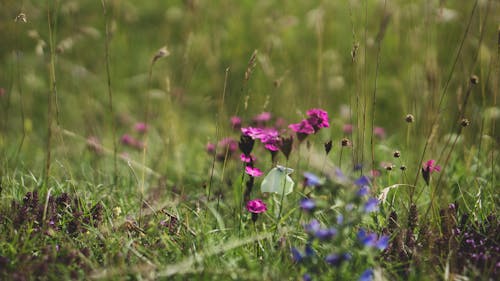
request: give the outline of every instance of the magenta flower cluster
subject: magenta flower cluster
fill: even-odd
[[[141,139],[141,135],[144,135],[148,130],[148,125],[142,122],[138,122],[133,125],[133,129],[134,133],[130,134],[127,133],[122,135],[121,139],[120,137],[120,142],[125,146],[127,146],[138,150],[142,150],[145,146],[145,144]]]
[[[251,213],[258,214],[267,211],[267,207],[265,203],[260,199],[255,199],[247,202],[246,207],[247,210]]]
[[[272,151],[279,151],[279,132],[274,128],[262,128],[246,127],[241,129],[242,134],[250,137],[255,140],[260,140],[264,145],[267,150]]]
[[[322,128],[329,128],[329,118],[327,112],[321,109],[309,109],[307,113],[308,118],[304,119],[298,123],[290,124],[289,127],[292,131],[296,132],[299,140],[303,140],[308,135],[316,133]]]
[[[436,162],[433,158],[425,163],[424,162],[422,169],[422,175],[427,185],[429,185],[431,174],[435,172],[440,172],[441,170],[441,166],[437,165],[436,166]]]

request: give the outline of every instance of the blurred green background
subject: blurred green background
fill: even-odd
[[[498,131],[492,125],[499,115],[496,100],[498,93],[498,24],[500,20],[499,3],[495,1],[270,1],[191,0],[179,1],[107,1],[110,36],[110,66],[115,115],[110,117],[107,88],[105,46],[105,20],[101,1],[22,1],[4,0],[0,5],[0,86],[6,90],[1,99],[1,144],[3,160],[17,166],[15,159],[21,159],[25,168],[42,171],[47,129],[47,97],[49,93],[49,65],[50,59],[48,13],[54,24],[55,61],[57,88],[57,125],[82,137],[97,136],[107,148],[112,146],[112,117],[117,121],[117,138],[130,131],[134,122],[143,121],[147,94],[151,97],[151,138],[149,142],[150,166],[162,172],[171,169],[177,177],[192,173],[206,174],[206,161],[201,158],[205,144],[229,133],[228,118],[236,114],[248,119],[264,110],[297,123],[309,107],[322,107],[333,117],[333,126],[323,139],[342,137],[342,124],[351,123],[364,126],[370,131],[373,94],[376,85],[375,125],[386,129],[391,144],[402,147],[407,125],[402,121],[407,113],[415,114],[417,121],[412,132],[414,137],[427,135],[431,121],[439,111],[438,103],[453,68],[453,73],[441,108],[442,116],[438,135],[443,136],[449,133],[469,86],[469,77],[475,73],[481,82],[472,92],[466,113],[473,125],[465,135],[466,143],[478,146],[488,134],[490,143],[498,142]],[[92,157],[85,151],[85,142],[56,133],[54,147],[56,160],[78,163],[80,157]],[[171,55],[158,61],[153,65],[152,84],[148,85],[148,73],[153,57],[162,46],[166,46]],[[257,49],[257,56],[248,81],[244,79],[251,55]],[[27,22],[14,21],[20,13],[25,13]],[[351,108],[351,117],[345,117],[345,108]],[[413,144],[422,149],[424,139]],[[216,123],[222,131],[216,136]],[[134,157],[140,154],[128,151]],[[462,48],[461,43],[468,28]]]

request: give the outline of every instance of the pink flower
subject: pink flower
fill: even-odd
[[[265,143],[265,148],[270,151],[275,152],[275,151],[279,151],[279,142],[278,140],[275,140]]]
[[[278,129],[282,129],[282,128],[286,127],[286,122],[284,118],[279,117],[278,119],[277,117],[274,127]]]
[[[255,123],[259,126],[262,126],[271,119],[271,113],[269,112],[264,112],[262,113],[257,115],[252,119],[254,123]]]
[[[0,88],[0,97],[2,97],[6,94],[6,90],[4,88]]]
[[[382,139],[384,139],[386,135],[385,129],[381,127],[375,127],[373,130],[373,134],[378,137]]]
[[[434,159],[430,159],[432,160],[428,160],[423,166],[424,167],[422,168],[431,173],[434,172],[440,172],[441,170],[441,166],[437,165],[435,165],[436,161]]]
[[[224,150],[224,154],[227,149],[230,153],[231,153],[236,151],[238,148],[238,142],[235,140],[231,138],[225,138],[221,140],[218,145],[220,147]]]
[[[240,156],[240,160],[245,163],[250,163],[255,161],[255,157],[252,155],[248,156],[243,153]]]
[[[209,154],[213,154],[214,153],[216,148],[215,144],[211,143],[209,143],[206,145],[206,149]]]
[[[140,150],[144,149],[145,145],[145,143],[141,141],[138,141],[138,140],[134,143],[133,147],[139,150]]]
[[[261,141],[265,146],[265,148],[271,151],[278,151],[279,149],[279,134],[277,130],[270,128],[269,129],[265,129],[262,133]]]
[[[137,122],[139,123],[136,123],[134,127],[135,131],[142,134],[147,132],[148,128],[148,125],[142,122]]]
[[[242,134],[250,137],[253,139],[260,139],[262,136],[263,130],[262,128],[246,127],[245,128],[241,128]]]
[[[329,120],[327,112],[321,109],[311,109],[306,112],[309,117],[307,120],[314,129],[316,133],[319,129],[329,127]]]
[[[127,134],[124,134],[121,138],[121,143],[125,145],[132,146],[134,146],[136,142],[136,140],[131,136]]]
[[[279,149],[278,142],[279,144],[279,133],[276,129],[272,128],[264,128],[244,127],[246,128],[241,128],[242,134],[250,137],[253,139],[260,139],[261,142],[265,145],[266,149],[270,150],[271,151],[278,151]]]
[[[345,124],[343,127],[343,132],[347,134],[351,134],[353,131],[353,125],[351,124]]]
[[[233,129],[237,130],[241,128],[242,121],[240,117],[236,116],[232,116],[230,119],[231,125]]]
[[[379,177],[381,174],[382,173],[378,170],[374,169],[370,171],[370,173],[373,179],[374,178]]]
[[[253,177],[258,177],[262,175],[263,173],[260,169],[248,166],[245,168],[245,172],[249,175]]]
[[[441,166],[435,164],[436,161],[434,159],[430,159],[432,160],[429,160],[425,163],[424,164],[422,168],[422,175],[427,185],[429,185],[430,179],[431,174],[434,172],[440,172],[441,170]]]
[[[264,202],[260,199],[255,199],[247,202],[246,207],[247,210],[252,213],[257,214],[267,211],[267,207]]]
[[[300,123],[292,124],[289,125],[289,128],[295,132],[299,134],[303,134],[308,135],[313,134],[315,131],[312,125],[306,120],[302,120]]]

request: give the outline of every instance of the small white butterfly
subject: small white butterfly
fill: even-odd
[[[294,171],[293,169],[278,165],[270,171],[263,180],[261,186],[261,192],[267,192],[287,195],[293,192],[294,182],[289,175]]]

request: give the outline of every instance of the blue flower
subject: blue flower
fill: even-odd
[[[320,228],[320,223],[316,219],[312,219],[309,223],[304,225],[305,230],[307,233],[312,234],[314,235]]]
[[[345,259],[344,255],[341,255],[333,253],[325,257],[325,262],[333,266],[337,266],[336,267],[340,266]]]
[[[305,249],[305,254],[308,258],[309,257],[315,256],[316,253],[315,252],[311,245],[312,244],[307,243],[309,244],[306,244]]]
[[[336,168],[335,170],[335,174],[338,181],[343,183],[348,181],[348,179],[344,174],[339,168]]]
[[[372,247],[376,246],[376,243],[378,239],[378,236],[374,233],[368,233],[363,229],[361,228],[358,232],[357,236],[358,240],[363,246],[368,247]]]
[[[385,235],[383,235],[379,237],[376,243],[375,247],[382,251],[386,249],[388,247],[389,241],[389,236]]]
[[[371,281],[373,278],[373,271],[372,269],[368,269],[363,272],[358,280],[359,281]]]
[[[370,185],[370,181],[368,177],[366,176],[361,176],[361,177],[354,181],[354,184],[360,187],[364,186],[368,186]]]
[[[303,276],[303,281],[311,281],[312,279],[311,275],[307,273],[306,272]]]
[[[318,239],[323,240],[328,240],[330,239],[337,234],[337,230],[334,228],[330,228],[326,229],[320,229],[317,231],[316,231],[315,235]]]
[[[379,202],[377,198],[369,198],[367,202],[365,204],[364,209],[365,213],[368,213],[373,212],[378,210],[378,204]]]
[[[339,225],[343,223],[344,219],[344,216],[341,214],[340,213],[337,217],[336,222],[337,220],[337,224],[339,224]]]
[[[368,185],[364,185],[360,187],[357,193],[357,196],[361,197],[367,195],[369,192],[369,187]]]
[[[303,259],[303,255],[302,254],[297,248],[293,247],[291,249],[292,256],[292,260],[296,263],[300,263]]]
[[[385,250],[388,246],[389,241],[390,237],[386,235],[381,235],[383,236],[378,237],[378,235],[374,233],[368,233],[363,229],[361,228],[358,232],[357,236],[358,240],[363,246],[368,247],[372,247],[376,248],[380,250]]]
[[[315,209],[316,205],[314,200],[307,198],[305,198],[300,201],[300,208],[306,211],[313,211]]]
[[[304,185],[307,186],[314,187],[322,185],[324,182],[323,180],[314,174],[309,172],[305,172],[303,173],[304,177]]]

